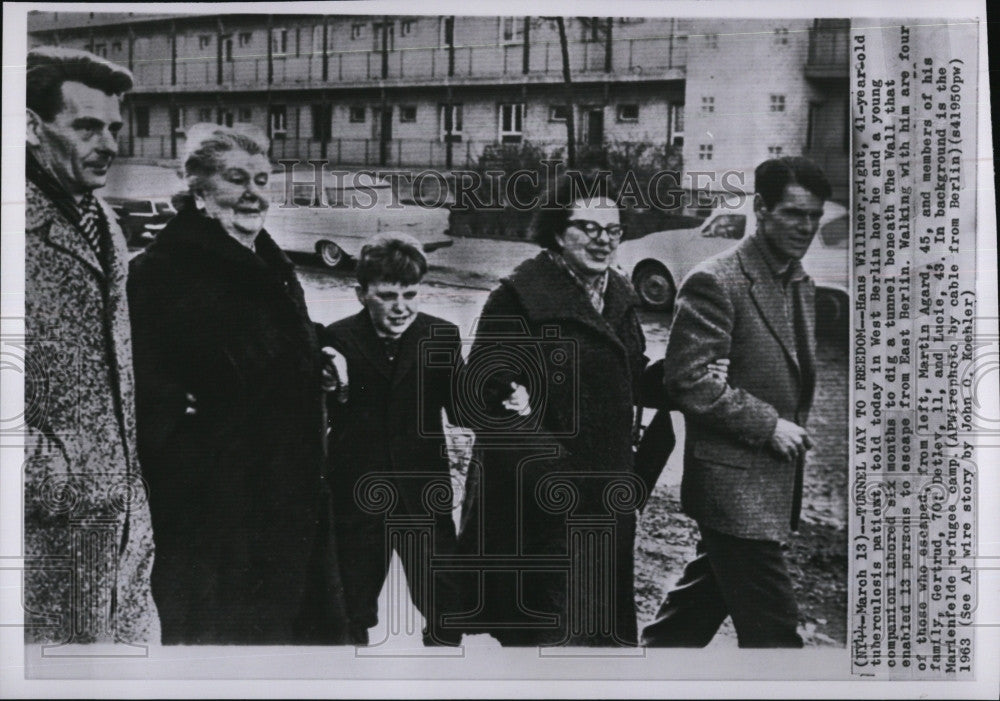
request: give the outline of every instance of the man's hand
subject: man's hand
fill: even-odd
[[[512,391],[511,395],[503,401],[502,406],[506,409],[513,411],[522,416],[526,416],[530,414],[531,410],[528,393],[524,386],[514,382],[510,383]]]
[[[332,347],[327,346],[321,349],[324,359],[322,373],[321,388],[326,392],[338,392],[338,399],[342,402],[346,401],[348,385],[347,364],[346,358]]]
[[[812,448],[812,442],[806,430],[794,423],[781,418],[778,418],[773,434],[770,439],[769,444],[772,449],[790,461],[796,461],[804,458],[806,452]]]

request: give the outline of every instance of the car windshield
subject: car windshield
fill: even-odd
[[[145,201],[129,200],[124,200],[119,206],[123,208],[128,213],[150,213],[152,208],[149,202]]]
[[[156,202],[155,205],[157,213],[164,215],[172,215],[177,212],[169,202]]]
[[[746,216],[741,214],[723,214],[716,217],[704,228],[703,233],[704,237],[715,238],[738,239],[743,238],[746,228]]]

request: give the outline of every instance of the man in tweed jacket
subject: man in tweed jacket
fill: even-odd
[[[26,449],[24,473],[25,560],[24,595],[26,642],[62,643],[159,643],[159,624],[149,585],[153,546],[146,490],[136,457],[133,375],[129,316],[126,301],[127,247],[112,210],[92,193],[105,184],[108,169],[117,151],[117,134],[122,125],[119,97],[133,85],[129,71],[85,52],[54,48],[32,49],[27,58],[27,142],[25,301],[25,395]]]
[[[666,390],[685,415],[687,426],[681,499],[685,512],[697,521],[702,535],[697,554],[642,635],[646,646],[706,646],[726,617],[732,616],[741,647],[800,647],[803,643],[797,632],[798,610],[780,544],[799,523],[804,457],[812,443],[805,429],[815,386],[814,285],[799,263],[815,236],[831,185],[817,166],[803,157],[764,161],[755,171],[757,231],[734,248],[692,270],[680,289],[664,361]],[[708,364],[723,358],[730,359],[728,380],[708,371]]]

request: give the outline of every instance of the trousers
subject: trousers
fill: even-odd
[[[745,539],[700,527],[701,535],[696,558],[687,564],[681,577],[662,603],[654,621],[643,629],[641,643],[649,647],[704,647],[710,642],[727,616],[732,618],[741,648],[802,648],[803,642],[797,632],[798,610],[791,581],[780,544],[775,541]]]

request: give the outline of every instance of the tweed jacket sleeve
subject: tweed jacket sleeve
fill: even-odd
[[[696,270],[685,281],[678,295],[676,311],[669,337],[664,364],[664,376],[668,394],[688,418],[712,425],[713,429],[754,447],[764,444],[772,436],[778,417],[778,411],[768,403],[708,372],[708,363],[730,357],[735,312],[730,289],[720,281],[719,277],[706,270]]]

